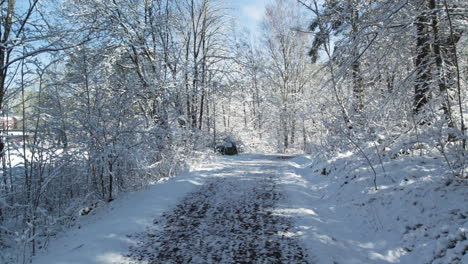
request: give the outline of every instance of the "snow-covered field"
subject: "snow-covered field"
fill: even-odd
[[[275,155],[246,154],[235,157],[226,157],[139,192],[127,194],[81,218],[76,226],[51,242],[47,252],[35,258],[32,263],[142,263],[146,261],[169,260],[176,257],[183,262],[208,263],[241,261],[237,257],[246,263],[265,263],[277,261],[285,263],[468,263],[468,222],[468,189],[455,181],[447,183],[438,160],[411,158],[386,164],[386,177],[379,173],[377,181],[380,190],[374,191],[371,175],[367,168],[349,163],[354,157],[343,156],[330,162],[303,156],[296,157]],[[322,175],[324,167],[329,173]]]

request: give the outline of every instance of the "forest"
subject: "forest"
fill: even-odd
[[[353,193],[386,191],[385,186],[400,186],[402,194],[410,189],[399,181],[432,184],[430,188],[453,193],[459,219],[455,228],[461,234],[437,249],[425,263],[467,263],[468,259],[467,191],[468,177],[467,125],[468,121],[468,2],[461,0],[272,0],[267,2],[255,32],[242,27],[235,9],[236,1],[204,0],[0,0],[0,143],[1,155],[0,190],[0,263],[29,263],[37,255],[47,250],[49,243],[74,226],[92,209],[108,207],[117,199],[173,178],[208,160],[227,158],[219,155],[219,146],[236,146],[242,160],[246,152],[313,157],[307,166],[328,183],[343,188],[353,185]],[[413,175],[424,172],[436,174],[437,180]],[[420,227],[409,226],[409,233]],[[364,188],[359,178],[366,179]]]

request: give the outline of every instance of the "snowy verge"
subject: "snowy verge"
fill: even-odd
[[[102,264],[123,262],[129,248],[137,243],[130,235],[139,232],[143,232],[151,224],[155,218],[160,217],[162,213],[175,206],[185,195],[204,183],[205,179],[209,176],[211,171],[216,170],[228,165],[230,160],[219,158],[214,162],[200,166],[162,183],[151,185],[143,190],[121,195],[112,202],[94,210],[86,216],[81,216],[76,225],[52,240],[47,250],[34,257],[32,263],[39,264],[68,264],[83,263],[90,264],[97,263]]]
[[[468,189],[465,183],[455,180],[450,181],[441,159],[436,157],[404,157],[387,162],[377,174],[378,191],[374,189],[372,171],[356,157],[349,153],[325,161],[307,156],[300,156],[287,162],[281,184],[289,199],[277,212],[292,216],[297,224],[297,235],[302,238],[306,247],[317,263],[344,263],[348,264],[359,263],[468,263]]]

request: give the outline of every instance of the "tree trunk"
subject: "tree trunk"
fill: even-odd
[[[295,133],[296,125],[295,114],[291,119],[291,126],[290,133],[291,131],[290,141],[290,145],[294,145],[295,141],[295,135],[296,137]]]
[[[281,119],[282,130],[283,134],[283,144],[284,150],[285,152],[287,148],[288,150],[289,144],[289,135],[287,117],[287,110],[286,106],[284,106],[282,112],[280,120]]]
[[[354,105],[354,109],[355,113],[361,113],[364,107],[363,100],[363,83],[360,69],[359,54],[357,35],[359,30],[358,26],[359,14],[357,9],[354,5],[353,8],[352,28],[353,50],[353,54],[354,60],[352,64],[352,73],[353,85]]]
[[[109,161],[108,163],[109,175],[109,182],[108,197],[107,201],[110,202],[113,200],[113,195],[112,197],[113,191],[113,162]]]
[[[428,20],[426,10],[419,14],[416,20],[416,51],[417,55],[415,60],[416,76],[414,90],[414,106],[413,111],[415,115],[419,114],[424,106],[428,103],[429,99],[429,88],[431,80],[430,61],[430,38],[428,30]],[[424,119],[421,123],[425,123]]]
[[[449,127],[453,127],[453,122],[451,114],[450,103],[450,96],[447,89],[446,78],[445,80],[443,60],[441,52],[440,43],[439,25],[438,12],[435,0],[429,0],[429,7],[431,11],[431,22],[433,37],[433,50],[435,58],[436,67],[435,68],[435,74],[440,94],[442,98],[442,108]]]
[[[303,142],[303,151],[306,151],[307,149],[307,133],[305,125],[305,121],[306,120],[302,119],[302,126]]]
[[[460,117],[461,133],[463,137],[462,142],[462,149],[466,151],[466,142],[465,133],[466,127],[464,121],[464,117],[461,85],[460,70],[457,53],[456,43],[460,40],[462,32],[456,32],[454,29],[450,12],[449,11],[448,5],[446,0],[444,0],[444,5],[448,20],[450,29],[450,42],[451,54],[453,57],[453,63],[455,67],[456,74],[456,84],[458,101],[458,105]]]
[[[7,47],[7,43],[10,37],[10,33],[12,28],[13,22],[13,18],[16,0],[8,0],[7,14],[2,23],[3,25],[3,36],[0,29],[0,41],[1,39],[0,48],[0,111],[3,111],[5,92],[5,83],[7,75],[8,67],[7,65],[9,61],[9,56],[11,51]]]

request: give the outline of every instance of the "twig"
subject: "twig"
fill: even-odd
[[[340,129],[348,140],[353,144],[364,157],[372,170],[374,175],[373,182],[375,190],[379,190],[378,189],[376,182],[377,175],[376,171],[367,155],[364,152],[360,146],[355,142],[352,139],[349,135],[343,132],[344,131]]]

